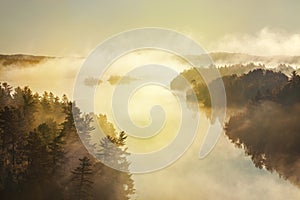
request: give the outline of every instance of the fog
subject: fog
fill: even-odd
[[[231,144],[226,136],[223,134],[212,152],[206,158],[199,160],[199,152],[203,137],[202,136],[209,121],[202,115],[200,124],[202,124],[197,138],[190,149],[176,162],[171,166],[154,173],[135,175],[137,191],[137,199],[173,199],[177,200],[188,199],[194,200],[199,199],[205,199],[244,200],[258,200],[262,199],[271,200],[298,199],[300,196],[300,192],[297,187],[282,179],[275,173],[271,173],[265,170],[261,170],[255,167],[250,158],[245,156],[245,152]]]
[[[205,158],[201,160],[198,159],[200,148],[209,123],[208,119],[201,113],[200,125],[197,137],[190,149],[176,162],[172,165],[159,171],[147,174],[134,175],[136,190],[136,198],[143,200],[155,199],[176,200],[187,199],[192,200],[205,199],[212,200],[219,199],[230,200],[241,199],[245,200],[262,199],[282,200],[289,199],[298,199],[300,196],[300,190],[289,182],[283,179],[279,178],[278,174],[256,168],[249,157],[245,156],[244,151],[235,147],[223,134],[216,146],[210,154]],[[72,98],[73,85],[77,73],[84,59],[65,58],[51,60],[31,67],[23,68],[17,66],[0,70],[1,73],[0,78],[1,82],[5,81],[14,86],[23,86],[28,85],[36,92],[50,91],[57,95],[66,94]],[[112,118],[107,107],[109,104],[104,102],[102,106],[98,110],[108,114],[110,122]],[[108,83],[100,84],[99,88],[106,87],[104,93],[109,96],[109,91],[112,86]],[[148,119],[143,112],[135,112],[133,118],[140,119]],[[121,75],[114,72],[113,75]],[[109,76],[104,79],[108,80]]]
[[[236,34],[229,34],[211,44],[210,50],[211,48],[215,51],[221,51],[242,53],[246,53],[254,55],[269,56],[279,55],[294,56],[298,56],[300,51],[300,32],[289,33],[283,30],[277,29],[273,29],[266,27],[255,33],[251,34],[242,34],[244,33]]]
[[[0,66],[0,82],[7,82],[14,87],[19,86],[29,86],[35,92],[41,93],[41,94],[45,91],[50,91],[56,95],[61,96],[65,93],[69,98],[73,96],[72,95],[75,78],[82,63],[84,59],[78,58],[58,58],[54,59],[51,59],[46,62],[42,62],[31,66],[23,67],[22,62],[18,63],[18,64],[7,67]]]

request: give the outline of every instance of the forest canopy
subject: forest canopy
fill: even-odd
[[[0,199],[99,199],[100,197],[106,199],[129,199],[134,193],[134,184],[130,173],[117,171],[104,165],[89,154],[82,143],[83,142],[91,143],[90,136],[92,129],[92,114],[87,114],[81,113],[80,109],[64,95],[61,99],[50,92],[44,92],[41,96],[37,93],[33,93],[29,87],[19,88],[21,87],[14,88],[6,83],[0,83],[0,187]],[[129,164],[126,158],[128,154],[125,149],[126,134],[123,132],[119,134],[115,131],[97,143],[96,147],[103,157],[108,157],[113,155],[115,160],[123,166],[128,168]],[[110,124],[105,117],[99,117],[101,124]],[[108,141],[112,146],[113,152],[105,149]],[[80,122],[81,126],[75,128],[74,119]],[[78,133],[84,134],[84,141],[80,140]],[[112,126],[110,130],[114,130]]]
[[[222,77],[211,81],[207,86],[203,79],[195,68],[183,72],[172,81],[171,85],[173,90],[184,90],[179,87],[182,77],[186,78],[192,85],[193,89],[197,96],[199,104],[209,109],[211,105],[208,87],[211,89],[217,88],[218,81],[222,78],[226,92],[228,121],[224,126],[225,134],[236,147],[244,149],[246,155],[250,156],[256,167],[266,169],[272,172],[276,171],[279,175],[300,187],[300,172],[299,168],[300,164],[300,118],[299,114],[300,110],[300,77],[292,67],[287,65],[281,64],[276,68],[272,69],[268,69],[263,65],[256,65],[251,63],[247,65],[232,65],[219,68]],[[209,76],[210,68],[200,69],[202,75]],[[186,94],[189,101],[190,90],[189,89]]]
[[[276,92],[272,92],[268,94],[263,93],[258,96],[249,103],[244,111],[230,117],[229,121],[225,124],[225,133],[228,137],[236,146],[245,150],[246,155],[249,155],[257,168],[264,168],[272,172],[275,171],[282,177],[286,179],[300,187],[300,171],[299,167],[300,161],[300,118],[299,114],[300,110],[300,76],[293,72],[286,83],[282,82],[282,86],[276,89]],[[273,83],[273,80],[277,80],[277,75],[272,79],[265,79],[266,84]]]

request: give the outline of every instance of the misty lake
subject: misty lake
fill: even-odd
[[[137,174],[133,177],[135,182],[137,199],[147,200],[152,199],[240,199],[248,200],[259,199],[297,199],[300,195],[300,189],[288,182],[280,178],[277,173],[271,173],[263,169],[256,168],[249,157],[245,156],[244,151],[235,147],[223,133],[217,144],[210,154],[203,159],[199,159],[199,151],[210,122],[206,115],[202,110],[199,115],[199,125],[196,137],[190,148],[185,152],[181,158],[171,165],[155,172],[143,174]],[[74,81],[79,68],[83,61],[82,59],[70,58],[53,59],[37,65],[26,67],[21,67],[17,66],[8,68],[1,70],[0,81],[2,82],[6,81],[13,86],[23,86],[28,85],[35,92],[43,93],[45,91],[50,91],[59,96],[66,93],[68,97],[72,98]],[[130,152],[150,152],[163,147],[171,141],[178,128],[180,119],[178,103],[171,93],[154,86],[149,86],[142,90],[137,92],[129,104],[130,115],[133,121],[140,126],[147,125],[151,120],[149,114],[149,110],[152,106],[157,104],[162,105],[166,112],[166,122],[164,127],[159,134],[150,140],[142,142],[129,136],[127,144]],[[113,91],[114,86],[107,81],[98,85],[99,92],[95,95],[96,103],[95,105],[97,113],[106,114],[109,121],[113,122],[113,118],[110,101]],[[111,74],[116,74],[116,71],[112,71]]]

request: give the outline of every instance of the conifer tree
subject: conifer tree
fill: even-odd
[[[102,175],[109,177],[107,184],[111,185],[109,187],[114,189],[114,190],[117,195],[116,197],[110,197],[111,199],[116,198],[124,200],[128,200],[134,193],[134,184],[133,180],[129,171],[129,167],[130,163],[128,162],[127,157],[129,154],[125,146],[125,142],[127,137],[124,131],[114,136],[107,136],[101,140],[100,145],[100,149],[98,152],[98,158],[103,161],[110,166],[118,168],[118,170],[116,169],[105,167],[102,173]]]
[[[76,195],[73,199],[83,200],[87,200],[92,199],[91,190],[92,192],[92,186],[93,182],[91,177],[93,173],[92,169],[92,165],[89,158],[85,156],[85,157],[79,159],[80,163],[78,167],[77,167],[72,171],[74,184],[75,184],[76,194]]]

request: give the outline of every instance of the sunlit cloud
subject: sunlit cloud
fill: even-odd
[[[277,55],[286,55],[290,56],[295,55],[300,55],[300,33],[289,33],[285,31],[266,27],[261,30],[253,34],[236,34],[226,35],[222,38],[213,43],[212,44],[210,49],[214,51],[224,51],[231,52],[246,53],[254,55],[262,55],[266,56]]]

